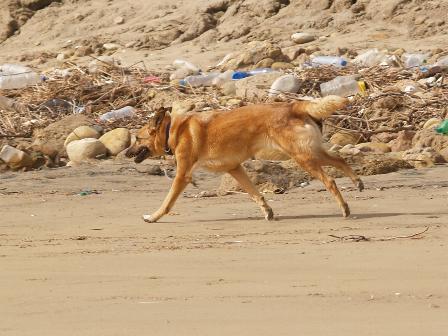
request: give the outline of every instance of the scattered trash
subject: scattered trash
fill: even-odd
[[[135,114],[135,108],[131,106],[126,106],[122,108],[117,110],[112,110],[101,115],[99,119],[99,120],[104,122],[109,121],[109,122],[125,118],[130,118],[134,116]]]
[[[213,85],[214,80],[221,74],[216,72],[214,73],[195,75],[189,76],[184,79],[179,81],[179,85],[184,86],[190,86],[194,87],[203,86],[209,86]]]
[[[20,65],[10,64],[5,64],[0,67],[0,89],[18,89],[37,84],[42,80],[40,76],[29,68]]]
[[[366,88],[364,81],[358,81],[352,76],[339,76],[334,79],[328,82],[320,84],[320,87],[322,96],[335,95],[345,97],[352,96],[358,94],[365,94]]]
[[[448,135],[448,119],[447,119],[443,121],[442,122],[438,127],[437,125],[436,129],[435,129],[437,133],[441,134]]]
[[[159,83],[161,82],[161,78],[157,76],[146,76],[143,80],[144,83]]]
[[[317,67],[321,65],[327,65],[339,67],[343,67],[347,65],[348,62],[343,58],[338,56],[317,56],[312,58],[311,59],[311,65],[315,67]]]
[[[82,196],[86,196],[94,194],[101,194],[100,192],[96,190],[86,189],[84,190],[80,191],[82,192],[77,193],[77,195]]]
[[[370,67],[375,66],[387,60],[387,56],[386,55],[375,48],[376,49],[370,49],[359,55],[353,60],[353,63],[363,67]]]
[[[422,54],[411,54],[405,53],[402,55],[402,59],[404,63],[404,66],[408,68],[418,67],[426,63],[427,57],[428,59],[428,55]]]

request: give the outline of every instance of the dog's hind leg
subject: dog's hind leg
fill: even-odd
[[[274,217],[272,209],[266,202],[263,196],[261,195],[252,182],[241,165],[238,165],[238,167],[232,170],[228,171],[228,172],[240,185],[260,207],[263,213],[266,220],[273,220]]]
[[[325,186],[333,195],[338,203],[342,211],[343,217],[348,217],[350,214],[350,210],[348,205],[343,198],[334,180],[324,172],[318,161],[314,160],[305,161],[300,158],[296,160],[301,167],[302,167],[314,177],[320,180]]]
[[[362,181],[345,161],[344,159],[338,156],[332,155],[328,153],[323,149],[319,154],[319,158],[323,166],[324,165],[330,165],[342,171],[347,176],[350,178],[359,191],[364,191],[364,185]]]

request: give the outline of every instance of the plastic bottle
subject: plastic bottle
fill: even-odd
[[[369,67],[377,65],[385,61],[388,61],[388,57],[383,53],[376,48],[372,49],[370,49],[359,55],[353,60],[354,63],[359,65],[362,66]]]
[[[436,132],[440,134],[444,134],[447,135],[448,133],[448,119],[446,119],[436,128]]]
[[[215,78],[213,79],[212,84],[216,86],[222,86],[224,83],[229,82],[232,80],[232,75],[233,77],[234,71],[232,70],[228,70],[220,74]]]
[[[213,85],[213,83],[214,79],[218,77],[221,73],[208,73],[210,74],[205,74],[189,76],[178,82],[182,86],[190,86],[194,87],[203,86],[209,86]]]
[[[129,118],[134,116],[135,114],[135,108],[130,106],[126,106],[122,108],[117,110],[112,110],[109,112],[102,114],[99,119],[104,122],[107,121],[113,121],[125,118]]]
[[[323,83],[320,85],[322,96],[335,95],[343,97],[346,97],[358,94],[359,93],[363,94],[366,90],[365,83],[361,81],[357,81],[351,76],[339,76],[329,82]]]
[[[271,68],[258,68],[256,69],[255,69],[247,71],[248,74],[253,75],[254,75],[269,73],[277,71]]]
[[[234,72],[232,76],[232,80],[237,80],[249,77],[250,76],[251,76],[249,72],[243,71],[238,71]]]
[[[435,66],[442,66],[440,67],[448,66],[448,55],[443,57],[442,57],[438,59],[438,60],[435,64]]]
[[[0,89],[18,89],[37,84],[42,80],[39,75],[31,70],[30,68],[19,65],[9,64],[5,64],[0,67]]]
[[[190,62],[180,59],[176,59],[173,63],[174,66],[179,69],[182,68],[186,68],[188,69],[194,74],[200,73],[201,70],[195,65]]]
[[[340,67],[346,66],[347,65],[347,61],[341,57],[337,56],[317,56],[311,59],[311,63],[313,66],[326,65],[330,65]]]
[[[426,63],[427,57],[427,55],[423,54],[410,54],[406,53],[402,55],[402,58],[404,62],[404,66],[408,68],[416,67],[420,66],[425,63]]]

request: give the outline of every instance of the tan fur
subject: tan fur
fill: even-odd
[[[191,181],[193,169],[199,166],[215,172],[227,172],[235,178],[261,208],[267,220],[273,218],[272,210],[253,185],[240,164],[264,149],[282,150],[313,176],[322,181],[327,188],[335,197],[342,210],[344,216],[349,216],[349,209],[333,180],[323,171],[322,166],[331,165],[341,170],[349,177],[361,191],[363,186],[361,181],[342,158],[328,154],[322,146],[322,135],[314,120],[324,118],[347,104],[347,99],[334,96],[329,97],[309,102],[281,103],[253,105],[238,108],[228,111],[215,111],[185,114],[172,119],[168,114],[159,114],[155,119],[159,120],[146,125],[138,132],[136,144],[127,152],[129,156],[137,155],[136,163],[150,155],[157,156],[163,155],[166,138],[165,131],[171,121],[169,144],[174,153],[177,163],[177,173],[170,191],[162,205],[154,214],[144,216],[145,221],[153,223],[169,212],[178,196]]]

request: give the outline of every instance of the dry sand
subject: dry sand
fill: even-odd
[[[243,194],[214,198],[180,198],[172,214],[155,224],[147,224],[140,220],[141,213],[156,209],[168,190],[170,182],[166,177],[150,176],[137,172],[132,164],[107,161],[99,166],[0,175],[1,222],[0,227],[0,334],[4,336],[21,335],[366,335],[444,335],[448,327],[448,269],[446,260],[448,239],[447,221],[448,182],[446,166],[366,177],[366,192],[360,193],[354,190],[348,180],[339,178],[338,183],[352,208],[353,218],[344,220],[331,196],[315,181],[308,187],[294,189],[283,195],[266,194],[279,220],[272,222],[263,221],[256,206]],[[370,238],[378,238],[408,235],[423,231],[427,226],[429,230],[418,239],[409,238],[368,242],[340,241],[330,236],[363,235]],[[201,173],[197,178],[199,189],[188,187],[186,196],[218,187],[219,177]],[[86,188],[95,189],[100,193],[80,197],[76,194]]]

